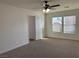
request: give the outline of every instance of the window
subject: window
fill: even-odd
[[[76,21],[76,17],[74,16],[65,16],[64,19],[64,33],[75,33],[75,29]]]
[[[62,17],[53,17],[52,23],[53,27],[53,32],[61,32],[62,30]]]
[[[75,33],[76,29],[75,30],[76,26],[76,16],[65,16],[63,17],[53,17],[52,20],[52,28],[53,32],[57,32],[70,33],[70,34]]]

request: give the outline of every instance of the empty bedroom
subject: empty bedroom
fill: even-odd
[[[79,58],[79,0],[0,0],[0,58]]]

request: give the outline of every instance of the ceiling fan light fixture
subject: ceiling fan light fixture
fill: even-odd
[[[49,9],[43,9],[44,14],[45,13],[47,13],[51,10]]]
[[[55,7],[59,7],[61,5],[59,4],[53,5],[49,5],[48,2],[50,1],[47,0],[41,1],[45,4],[43,4],[43,11],[44,13],[48,13],[52,7],[54,8]]]
[[[43,9],[43,13],[44,12],[47,10]]]
[[[47,9],[46,12],[49,12],[50,10],[51,9]]]

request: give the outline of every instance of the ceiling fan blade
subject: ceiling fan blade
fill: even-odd
[[[57,7],[61,5],[59,4],[57,5],[53,5],[49,7]]]

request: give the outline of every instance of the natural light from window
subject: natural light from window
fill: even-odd
[[[53,32],[61,32],[62,30],[62,17],[53,17],[52,23],[53,27]]]
[[[71,34],[75,33],[75,29],[76,21],[76,16],[65,16],[64,19],[64,33],[73,33]]]
[[[53,17],[52,20],[52,28],[53,32],[61,32],[70,34],[74,34],[76,30],[76,16],[66,16],[62,17]]]

